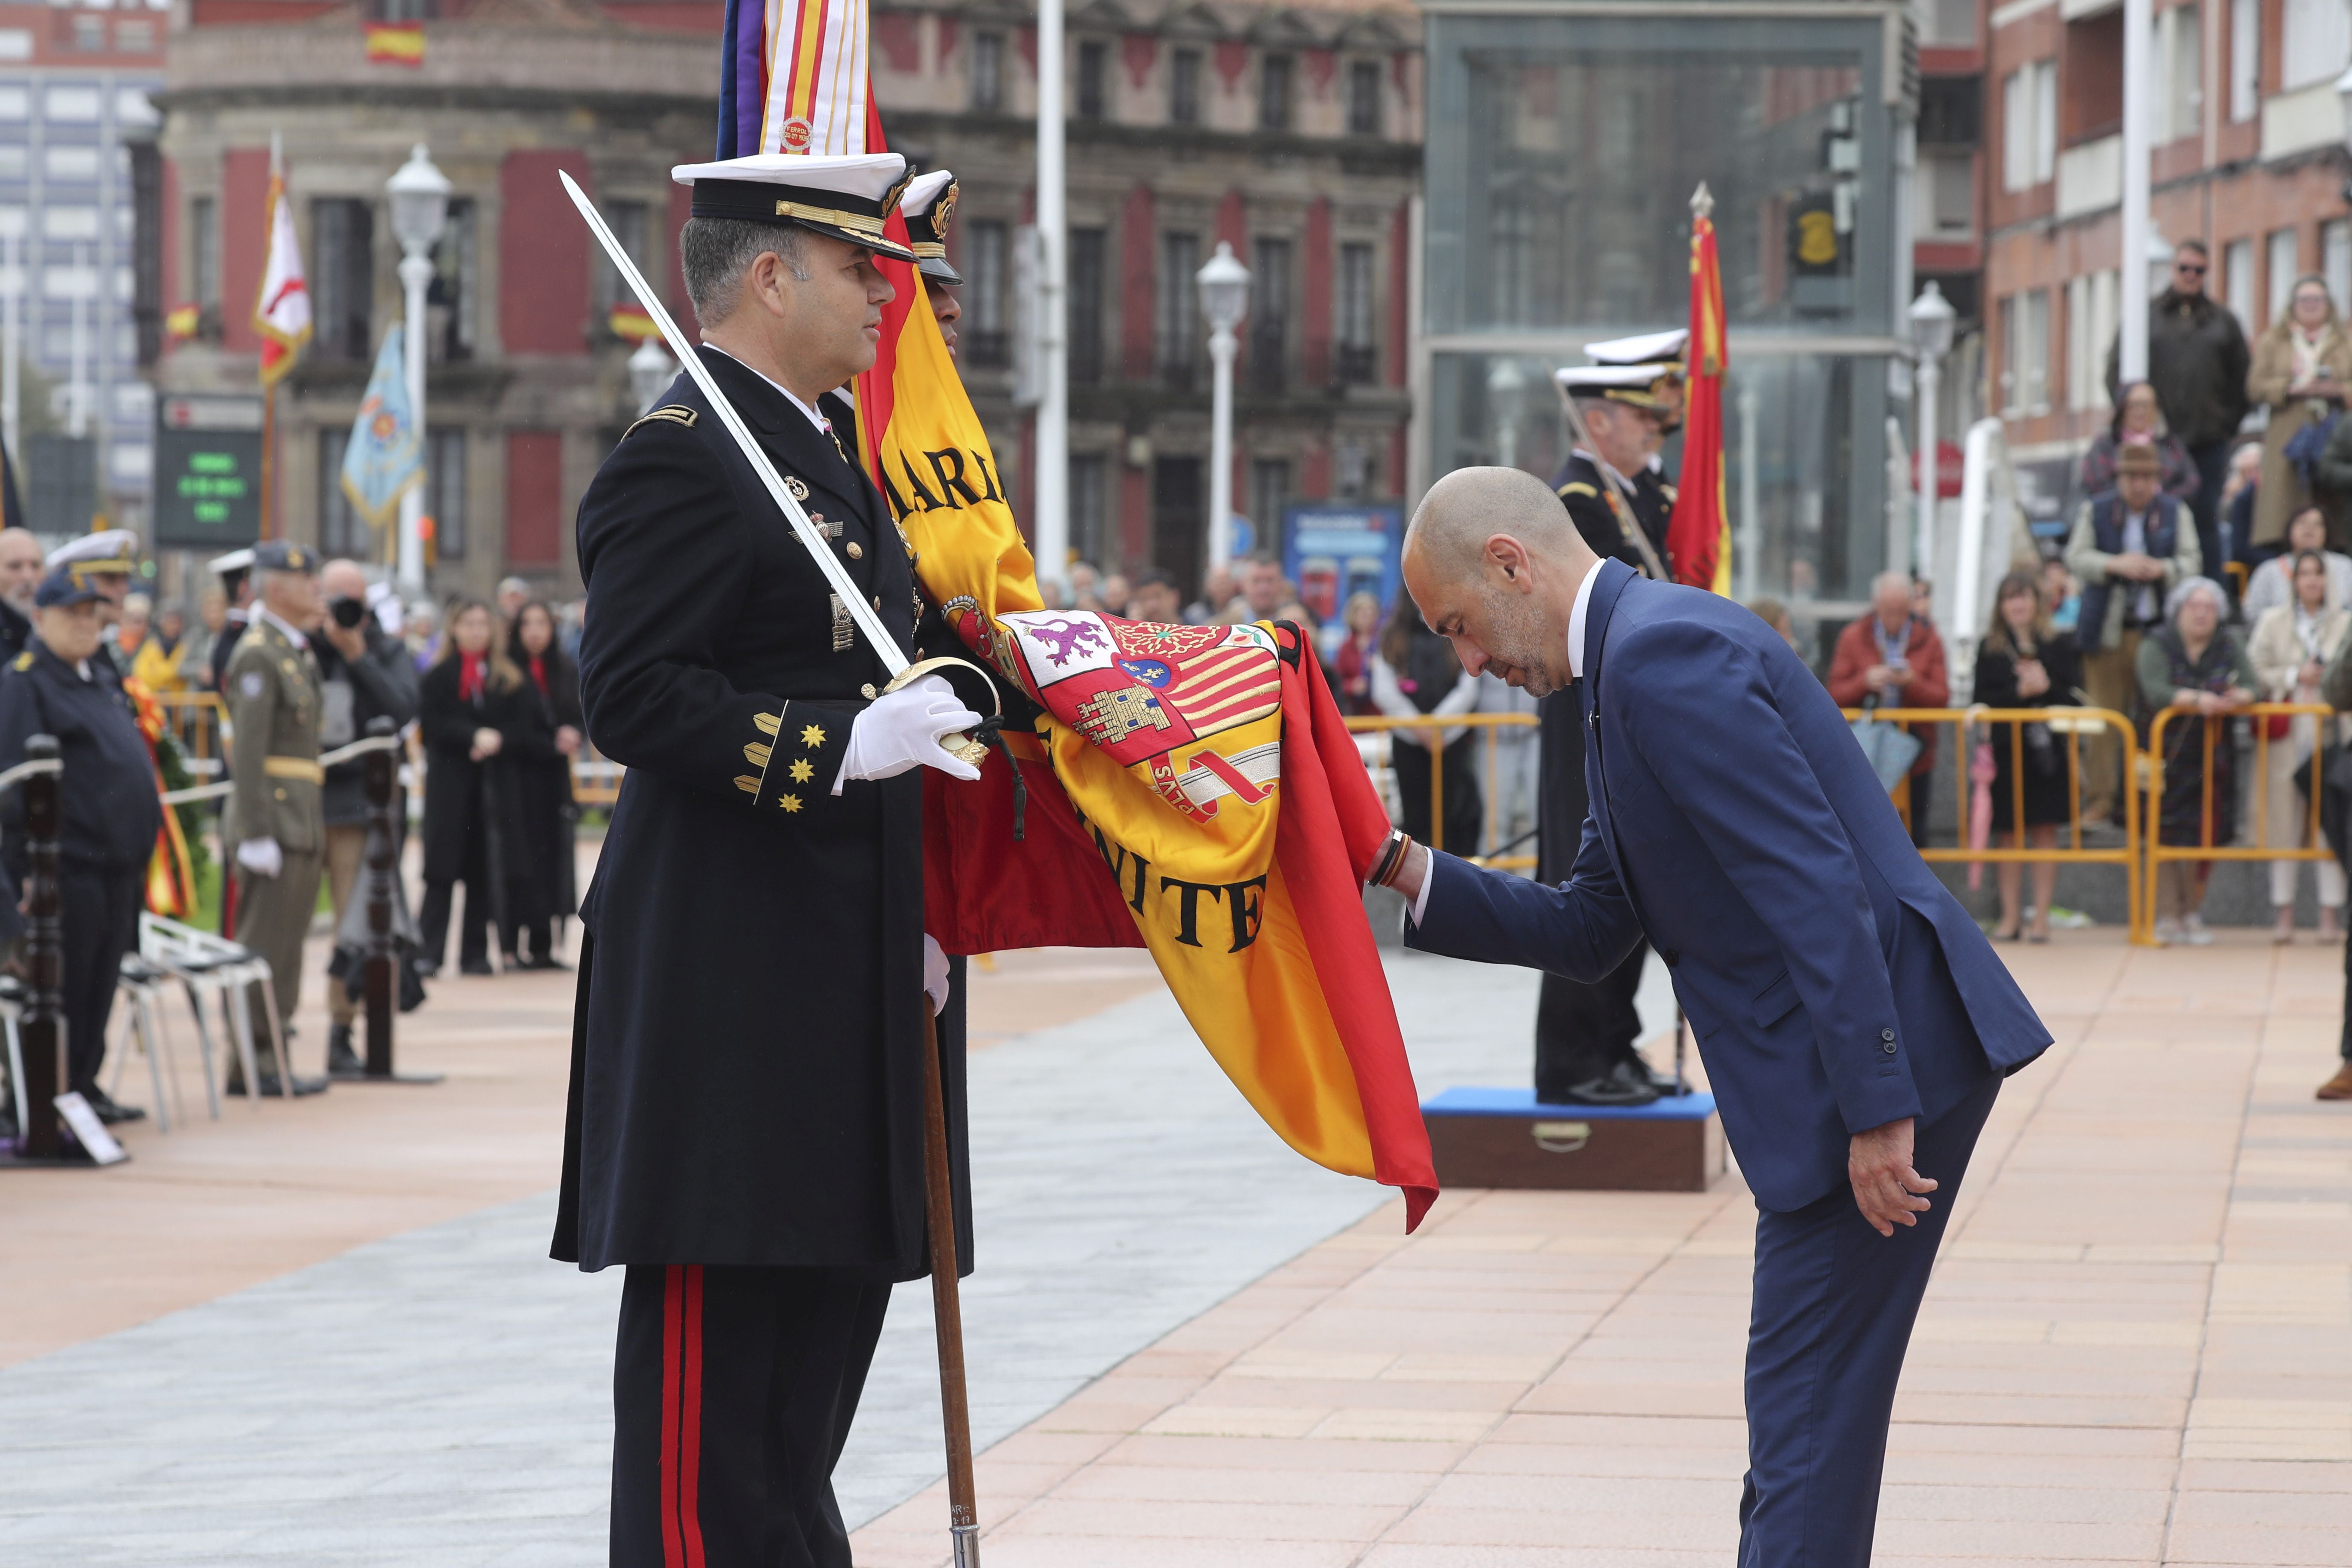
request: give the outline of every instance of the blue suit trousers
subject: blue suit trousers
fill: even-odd
[[[2000,1079],[1994,1077],[1915,1132],[1914,1169],[1940,1184],[1916,1225],[1882,1238],[1862,1216],[1850,1189],[1843,1187],[1798,1210],[1759,1210],[1746,1390],[1751,1456],[1740,1510],[1739,1568],[1864,1568],[1870,1563],[1892,1405],[1914,1323],[1971,1153],[1999,1092]]]

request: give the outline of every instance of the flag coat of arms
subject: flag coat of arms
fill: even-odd
[[[1147,947],[1212,1057],[1277,1136],[1318,1164],[1401,1189],[1412,1227],[1437,1191],[1418,1099],[1360,889],[1391,826],[1313,656],[1295,626],[1171,626],[1044,608],[1031,558],[993,455],[911,265],[877,257],[897,296],[884,308],[880,354],[856,384],[860,456],[906,534],[924,591],[976,659],[1044,710],[1033,734],[1009,731],[975,785],[926,776],[926,927],[950,953],[1049,944]],[[772,5],[730,0],[718,153],[721,159],[761,153],[860,153],[887,150],[867,78],[865,0]],[[906,219],[893,212],[886,232],[905,244]]]
[[[348,439],[341,472],[341,488],[352,506],[379,531],[392,522],[404,494],[422,479],[421,444],[409,397],[404,368],[404,326],[395,321],[385,334]]]

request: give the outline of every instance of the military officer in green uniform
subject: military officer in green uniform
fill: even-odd
[[[250,620],[226,668],[223,692],[234,734],[230,771],[234,787],[223,826],[222,840],[234,847],[238,900],[235,940],[269,963],[280,1024],[292,1019],[302,985],[302,949],[320,889],[324,836],[320,798],[323,773],[320,763],[320,674],[309,642],[324,619],[316,553],[307,547],[272,540],[256,546],[253,565],[260,585]],[[262,1008],[256,1005],[255,1024],[264,1093],[310,1094],[323,1091],[327,1080],[296,1078],[284,1041],[270,1041]]]

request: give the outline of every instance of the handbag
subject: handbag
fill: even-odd
[[[1873,718],[1877,700],[1865,700],[1863,715],[1850,721],[1849,726],[1883,788],[1891,795],[1909,773],[1924,744],[1920,740],[1898,725]]]

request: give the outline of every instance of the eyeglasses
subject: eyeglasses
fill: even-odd
[[[2208,272],[2208,267],[2204,264],[2183,262],[2175,262],[2174,270],[2178,273],[2188,276],[2203,276]]]

